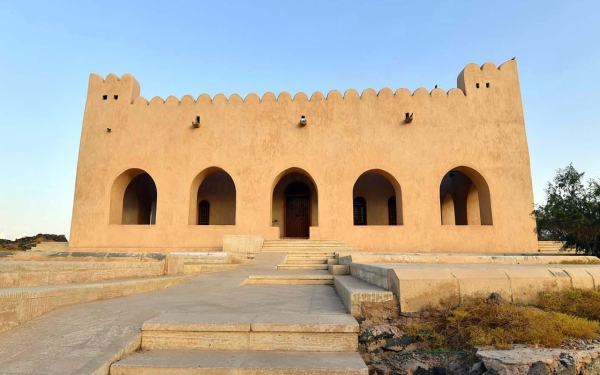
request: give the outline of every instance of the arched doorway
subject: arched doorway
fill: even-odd
[[[152,177],[142,169],[129,169],[117,177],[113,183],[111,190],[111,202],[109,218],[110,224],[133,225],[154,225],[156,222],[157,204],[157,190],[156,185]]]
[[[292,168],[283,172],[275,179],[274,184],[272,198],[272,226],[279,227],[280,235],[281,238],[310,238],[310,226],[318,226],[318,195],[316,186],[309,174],[299,168]]]
[[[490,194],[488,184],[481,174],[472,168],[462,166],[454,168],[445,174],[440,184],[440,212],[442,225],[493,225]]]
[[[193,181],[191,188],[189,225],[235,225],[236,215],[236,187],[234,182],[230,175],[221,168],[211,167],[199,173]]]
[[[354,225],[403,225],[402,204],[402,192],[399,184],[392,175],[382,170],[370,170],[360,175],[356,181],[353,188],[353,199]]]

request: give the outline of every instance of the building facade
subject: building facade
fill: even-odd
[[[153,98],[149,101],[140,96],[140,85],[131,75],[102,77],[91,74],[80,145],[70,243],[71,251],[197,251],[222,247],[224,235],[257,235],[268,239],[289,238],[336,239],[367,251],[397,252],[532,252],[536,250],[535,224],[530,214],[534,206],[529,157],[516,61],[510,60],[498,68],[493,64],[469,65],[458,75],[457,88],[449,90],[374,90],[319,93],[282,94],[215,96]]]

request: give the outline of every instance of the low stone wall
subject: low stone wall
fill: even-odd
[[[485,294],[498,293],[508,301],[529,303],[533,301],[541,290],[574,287],[590,289],[600,286],[600,266],[592,265],[512,265],[476,265],[466,266],[422,265],[370,264],[354,263],[350,265],[351,275],[369,283],[391,291],[399,298],[400,312],[416,312],[429,305],[438,306],[441,299],[455,299],[458,303],[461,298],[481,293]]]
[[[14,288],[90,282],[96,282],[106,280],[152,277],[164,275],[164,262],[83,262],[15,261],[4,262],[0,261],[0,288]]]
[[[223,235],[223,251],[228,253],[235,254],[246,257],[247,258],[249,254],[255,254],[261,251],[264,241],[264,237],[257,235]]]
[[[162,289],[179,284],[192,278],[192,276],[180,276],[164,277],[121,281],[112,281],[96,283],[22,288],[16,288],[0,290],[0,333],[42,315],[57,308],[69,305],[96,301],[125,296],[155,290]]]
[[[84,261],[95,261],[102,262],[112,261],[155,262],[163,262],[167,256],[165,253],[139,253],[117,252],[85,252],[0,252],[0,261],[75,261],[79,262]]]
[[[597,257],[591,256],[567,255],[546,255],[524,254],[517,255],[501,254],[494,255],[490,254],[430,253],[377,253],[355,252],[340,251],[337,256],[339,265],[348,265],[351,263],[413,263],[436,264],[559,264],[562,262],[577,262],[600,261]]]
[[[363,303],[377,303],[386,302],[394,300],[393,293],[390,292],[364,282],[351,276],[334,276],[334,285],[338,294],[346,306],[350,314],[356,318],[362,317],[362,307]]]

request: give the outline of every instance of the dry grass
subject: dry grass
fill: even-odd
[[[481,297],[465,298],[459,306],[454,306],[443,303],[444,307],[439,309],[428,309],[424,311],[423,323],[410,327],[406,327],[407,331],[418,339],[427,344],[430,349],[440,349],[469,350],[476,346],[500,348],[508,348],[514,344],[537,345],[547,347],[554,347],[569,339],[589,339],[597,337],[600,332],[600,326],[597,321],[591,321],[583,318],[552,311],[546,311],[532,307],[503,303]]]
[[[587,259],[583,260],[564,260],[559,263],[559,264],[570,265],[596,265],[600,264],[600,259]]]
[[[542,309],[600,321],[600,292],[597,290],[588,290],[576,288],[568,288],[560,291],[547,291],[541,292],[538,296],[537,306]]]

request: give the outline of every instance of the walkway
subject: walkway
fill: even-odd
[[[59,309],[32,321],[0,334],[0,374],[21,375],[46,374],[51,375],[86,374],[107,374],[107,364],[117,358],[124,349],[139,344],[142,323],[164,312],[221,314],[252,313],[323,315],[347,315],[345,307],[332,285],[241,285],[249,275],[328,275],[328,271],[276,271],[276,265],[285,261],[285,253],[261,253],[252,262],[234,271],[201,275],[184,284],[164,290]]]

